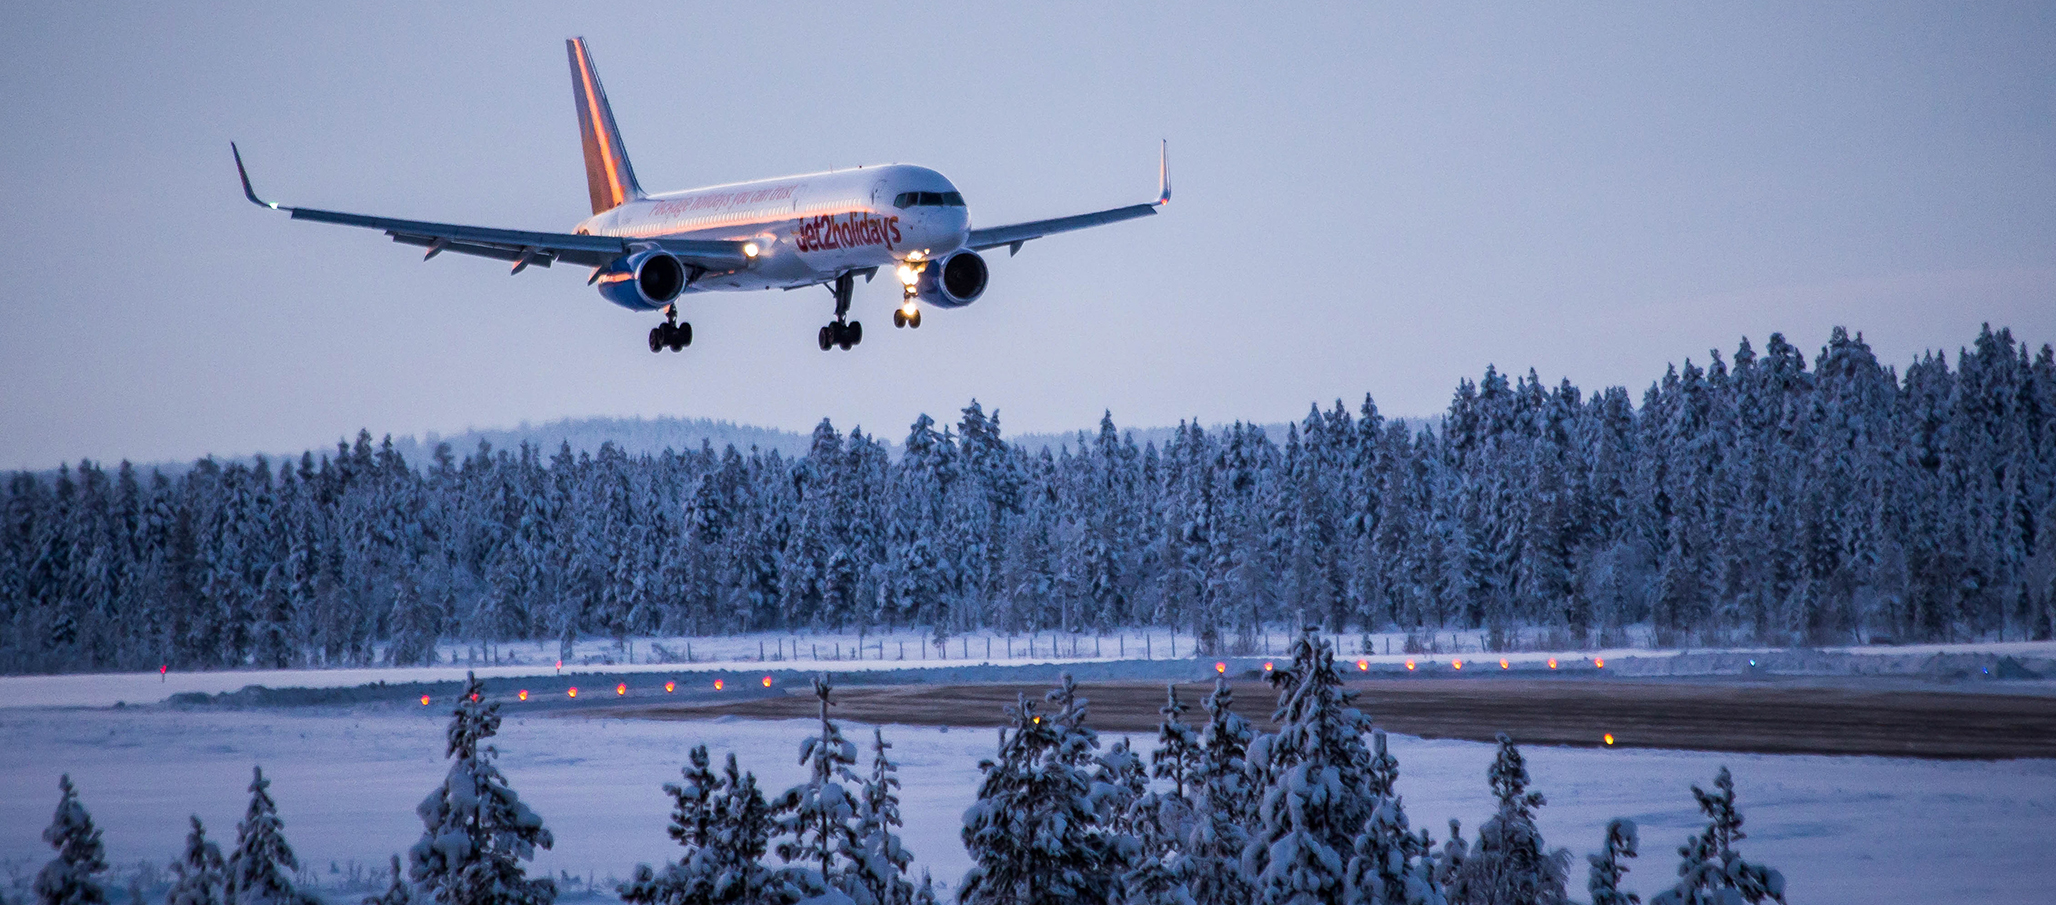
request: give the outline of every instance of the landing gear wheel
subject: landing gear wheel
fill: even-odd
[[[922,312],[917,308],[914,312],[907,316],[907,320],[909,328],[920,328],[922,320]]]
[[[893,323],[896,328],[905,328],[908,324],[908,319],[904,311],[899,309],[895,309],[892,316]]]
[[[844,341],[842,345],[844,349],[860,344],[863,333],[862,322],[850,321],[844,329]]]
[[[661,324],[651,330],[648,336],[648,343],[651,353],[657,353],[662,351],[670,345],[671,341],[669,324]]]
[[[836,334],[835,325],[831,324],[821,328],[818,334],[818,343],[820,350],[825,352],[836,345]]]
[[[671,330],[669,347],[673,352],[681,351],[691,344],[693,337],[692,328],[689,323],[681,323]]]

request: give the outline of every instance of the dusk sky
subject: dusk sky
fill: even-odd
[[[1106,408],[1125,426],[1296,420],[1310,403],[1373,396],[1388,415],[1430,415],[1487,367],[1639,392],[1666,367],[1780,332],[1811,355],[1837,324],[1860,330],[1888,365],[1968,344],[1985,321],[2037,346],[2056,340],[2056,4],[1779,4],[1120,6],[1097,4],[255,4],[193,12],[185,4],[28,4],[9,10],[9,52],[0,59],[0,218],[11,253],[0,296],[0,468],[45,468],[82,457],[143,462],[321,447],[344,435],[446,433],[589,415],[706,417],[804,431],[824,416],[898,441],[919,412],[947,421],[974,396],[1014,434],[1090,428]],[[685,353],[650,355],[643,336],[659,319],[605,303],[572,265],[508,276],[506,264],[450,254],[429,262],[377,232],[291,221],[242,199],[228,147],[239,141],[259,193],[284,204],[500,227],[566,231],[589,212],[563,39],[586,36],[641,183],[651,192],[890,161],[930,165],[957,183],[978,226],[1095,210],[1153,198],[1158,139],[1169,139],[1175,198],[1161,216],[1029,242],[1015,258],[993,253],[990,289],[970,308],[929,312],[920,331],[891,330],[892,281],[860,285],[853,310],[867,341],[849,353],[814,347],[833,305],[826,289],[694,295],[681,308],[697,335]]]

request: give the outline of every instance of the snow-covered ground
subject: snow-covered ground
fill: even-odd
[[[2047,902],[2056,877],[2046,838],[2056,826],[2056,761],[1960,762],[1598,749],[1527,748],[1534,783],[1550,798],[1540,818],[1547,839],[1576,853],[1574,892],[1582,899],[1583,855],[1598,847],[1606,819],[1625,815],[1640,823],[1644,851],[1625,884],[1647,897],[1672,879],[1677,847],[1699,825],[1688,785],[1708,785],[1719,764],[1733,768],[1747,822],[1743,854],[1784,871],[1793,903]],[[57,800],[57,776],[69,771],[104,834],[110,859],[126,868],[143,859],[162,864],[179,850],[189,814],[198,813],[216,838],[231,843],[253,763],[265,767],[290,839],[316,874],[329,879],[328,865],[377,864],[415,842],[422,828],[412,809],[443,775],[444,708],[369,707],[246,710],[16,707],[0,715],[0,863],[25,878],[50,854],[38,836]],[[608,878],[672,856],[662,783],[675,780],[691,744],[734,752],[774,790],[804,778],[796,754],[811,722],[657,722],[563,716],[511,716],[498,739],[505,773],[555,832],[556,847],[540,856],[536,869]],[[892,726],[885,730],[903,769],[909,847],[951,891],[969,864],[956,836],[978,780],[977,760],[993,750],[993,732]],[[1396,737],[1406,806],[1415,824],[1444,837],[1448,817],[1461,818],[1469,836],[1491,809],[1485,779],[1491,745]],[[868,744],[869,730],[846,724],[845,733]]]
[[[459,682],[469,670],[484,678],[603,674],[710,675],[778,670],[853,672],[930,667],[993,667],[992,679],[1004,678],[999,669],[1036,664],[1099,663],[1145,659],[1192,662],[1193,638],[1166,632],[1087,635],[1009,636],[987,633],[953,636],[944,656],[918,631],[863,635],[843,635],[754,635],[581,642],[560,668],[554,642],[502,645],[498,664],[482,658],[478,647],[444,646],[441,665],[411,667],[0,676],[0,707],[101,707],[162,702],[174,694],[232,692],[253,684],[273,688],[349,688],[371,683]],[[1512,669],[1545,669],[1547,663],[1580,664],[1603,661],[1614,672],[1641,675],[1714,675],[1735,673],[1750,656],[1762,657],[1767,671],[1788,675],[1895,675],[1915,677],[1931,672],[1939,656],[1975,673],[1972,661],[2014,657],[2048,680],[2056,680],[2056,641],[1793,649],[1754,648],[1685,650],[1630,648],[1479,654],[1477,634],[1442,633],[1437,654],[1404,654],[1402,635],[1330,636],[1343,660],[1372,669],[1400,669],[1409,661],[1431,671],[1461,659],[1470,667],[1496,667],[1503,657]],[[1273,632],[1251,656],[1227,658],[1239,670],[1263,663],[1265,649],[1283,654],[1290,638]],[[2056,693],[2056,681],[2017,683],[2013,689]]]

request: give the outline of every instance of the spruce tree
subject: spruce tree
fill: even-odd
[[[788,790],[779,802],[781,840],[775,848],[781,858],[811,873],[806,881],[815,894],[844,887],[846,855],[857,846],[856,826],[858,803],[847,787],[858,783],[852,768],[856,761],[855,746],[843,737],[838,726],[828,718],[832,687],[824,674],[812,680],[819,707],[819,734],[803,740],[798,763],[810,765],[809,780]]]
[[[1716,775],[1714,792],[1709,793],[1694,785],[1692,791],[1701,811],[1710,820],[1706,829],[1678,849],[1682,857],[1677,884],[1651,899],[1651,905],[1724,905],[1744,901],[1756,905],[1765,901],[1784,903],[1784,879],[1780,871],[1743,860],[1732,844],[1747,837],[1741,830],[1743,819],[1736,805],[1732,777],[1724,765]]]
[[[974,865],[960,885],[959,901],[965,905],[1104,905],[1113,899],[1111,844],[1099,820],[1091,782],[1076,759],[1081,750],[1089,757],[1088,730],[1083,725],[1084,705],[1066,676],[1066,685],[1052,694],[1066,723],[1036,712],[1035,705],[1023,696],[1008,712],[1012,725],[1001,732],[997,759],[981,761],[982,778],[977,800],[966,812],[962,838]]]
[[[639,865],[630,881],[617,886],[617,895],[633,905],[684,905],[709,903],[714,880],[707,868],[710,850],[716,843],[722,821],[719,778],[711,771],[707,747],[702,743],[691,750],[688,765],[680,769],[684,783],[666,783],[662,789],[673,798],[674,809],[668,835],[687,851],[678,862],[667,864],[661,877],[646,864]]]
[[[534,859],[536,847],[551,848],[554,839],[541,818],[521,801],[494,763],[498,750],[486,741],[496,734],[501,721],[498,703],[484,701],[484,684],[468,673],[466,690],[455,707],[447,734],[446,756],[452,761],[445,781],[424,798],[416,810],[424,825],[423,837],[409,850],[410,878],[439,905],[550,905],[556,897],[555,883],[549,878],[528,879],[520,862]]]
[[[1506,734],[1498,735],[1499,749],[1488,775],[1499,810],[1479,828],[1478,838],[1447,894],[1452,905],[1553,905],[1567,901],[1565,889],[1569,855],[1566,850],[1546,851],[1540,831],[1535,824],[1535,809],[1546,803],[1542,793],[1528,791],[1529,779],[1522,756]]]
[[[238,826],[237,844],[226,862],[228,901],[234,905],[311,905],[318,900],[297,890],[291,877],[299,868],[297,857],[283,836],[283,826],[268,790],[270,783],[263,775],[260,767],[253,767],[253,779],[250,786],[251,800],[244,819]]]
[[[1246,752],[1252,733],[1246,721],[1232,711],[1232,693],[1224,678],[1217,678],[1215,690],[1205,699],[1209,720],[1200,735],[1200,759],[1194,795],[1198,813],[1186,842],[1183,875],[1197,905],[1247,905],[1252,890],[1242,869],[1242,853],[1248,841],[1247,820],[1251,811]]]
[[[1398,761],[1388,752],[1385,732],[1376,729],[1373,734],[1374,755],[1371,764],[1371,785],[1376,797],[1373,813],[1357,837],[1348,870],[1348,898],[1353,905],[1441,905],[1442,892],[1433,875],[1432,844],[1426,832],[1412,833],[1401,799],[1394,790],[1398,773]]]
[[[1347,853],[1374,807],[1366,771],[1370,758],[1361,738],[1369,727],[1361,713],[1349,705],[1355,695],[1343,692],[1331,645],[1308,626],[1294,642],[1292,665],[1272,671],[1270,682],[1279,689],[1279,705],[1273,717],[1280,727],[1276,734],[1263,736],[1250,745],[1250,762],[1264,784],[1258,812],[1260,830],[1245,849],[1244,865],[1257,889],[1257,901],[1265,905],[1336,905],[1344,900]]]
[[[95,877],[108,869],[100,832],[94,825],[90,815],[80,801],[69,776],[65,774],[60,779],[61,797],[50,825],[43,831],[43,839],[57,851],[56,857],[38,872],[34,885],[34,892],[38,905],[105,905],[108,900],[106,890]]]
[[[206,838],[204,827],[200,819],[194,814],[184,853],[172,866],[174,880],[167,896],[166,905],[225,905],[227,898],[228,875],[225,860],[218,846]]]
[[[882,730],[874,727],[873,765],[859,805],[855,845],[845,855],[852,868],[845,888],[859,905],[910,905],[917,892],[905,876],[913,856],[904,848],[899,830],[902,825],[898,792],[901,783],[897,775],[897,766],[887,755],[891,745],[882,738]]]
[[[1636,824],[1632,820],[1617,818],[1608,823],[1604,851],[1600,854],[1587,856],[1590,863],[1587,888],[1593,905],[1640,905],[1640,896],[1619,889],[1620,880],[1629,870],[1624,861],[1636,857],[1639,843]]]

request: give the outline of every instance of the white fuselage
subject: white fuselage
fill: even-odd
[[[581,222],[576,233],[650,239],[669,238],[753,241],[759,250],[748,268],[726,273],[708,273],[684,291],[769,289],[817,284],[849,271],[931,259],[964,246],[970,230],[968,212],[954,186],[938,172],[913,165],[886,165],[701,188],[630,200]]]

